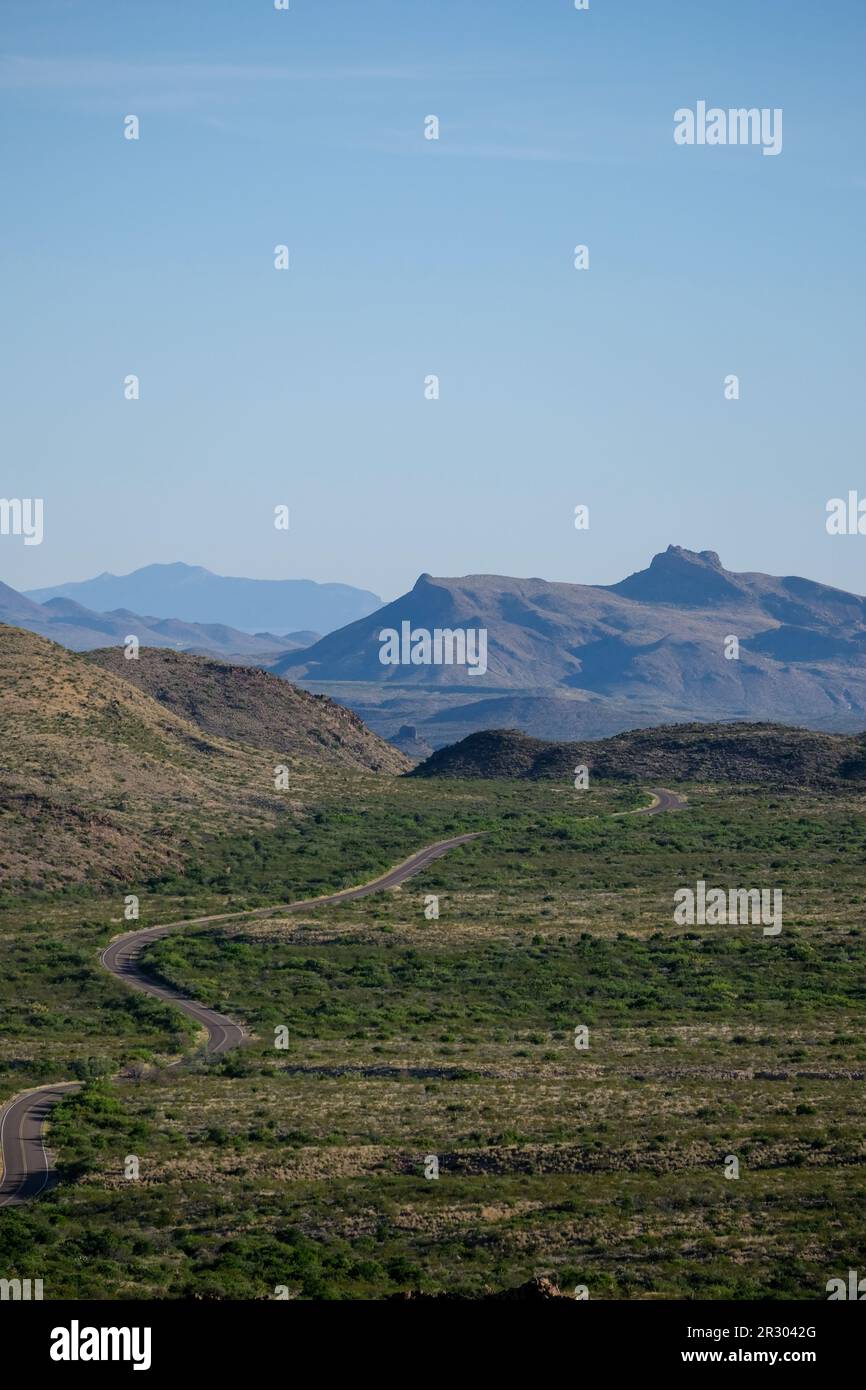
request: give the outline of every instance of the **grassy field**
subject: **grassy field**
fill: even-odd
[[[122,927],[122,897],[30,899],[10,903],[0,937],[0,1099],[36,1081],[81,1075],[86,1088],[57,1111],[51,1137],[65,1182],[33,1206],[0,1214],[0,1267],[44,1278],[47,1297],[203,1296],[269,1297],[282,1285],[295,1297],[378,1298],[416,1287],[470,1294],[549,1274],[566,1290],[583,1283],[593,1298],[824,1298],[826,1280],[866,1262],[866,1042],[864,1038],[866,833],[860,797],[768,795],[760,790],[689,786],[689,809],[658,817],[628,814],[649,799],[644,791],[540,783],[416,781],[349,775],[309,783],[300,814],[249,835],[212,839],[188,869],[128,887],[141,895],[143,925],[214,908],[277,904],[364,880],[430,841],[468,829],[486,832],[400,888],[367,900],[169,936],[148,949],[150,970],[249,1025],[250,1045],[218,1062],[196,1055],[196,1038],[176,1010],[127,992],[97,966],[97,949]],[[755,926],[677,928],[672,893],[702,878],[714,886],[781,888],[784,896],[784,931],[769,939]],[[163,1065],[185,1048],[193,1060],[180,1070]],[[127,1154],[140,1160],[138,1181],[123,1176]],[[438,896],[439,918],[424,916],[428,895]],[[586,1027],[589,1046],[575,1047],[575,1029]]]

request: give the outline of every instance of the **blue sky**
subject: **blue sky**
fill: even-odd
[[[45,498],[43,545],[0,536],[0,579],[24,589],[177,558],[225,573],[352,582],[393,598],[419,575],[495,572],[599,583],[619,580],[669,543],[718,550],[729,568],[802,574],[866,593],[866,537],[827,537],[825,501],[856,488],[864,498],[863,218],[866,183],[863,82],[866,8],[859,0],[595,1],[582,13],[568,0],[294,0],[284,14],[269,0],[52,0],[5,0],[0,13],[0,119],[5,210],[1,225],[4,306],[2,495]],[[676,147],[672,113],[701,99],[718,106],[782,107],[784,145],[775,159],[752,147]],[[574,244],[590,246],[590,271],[573,270]],[[290,505],[291,531],[273,529],[273,507]],[[590,505],[590,530],[574,531],[574,504]],[[273,270],[275,244],[290,246],[291,270]],[[126,374],[140,376],[141,400],[123,400]],[[125,115],[140,117],[140,141],[123,139]],[[424,377],[440,376],[440,400],[424,400]],[[740,400],[724,400],[723,379],[740,376]],[[440,118],[440,140],[422,138],[428,114]]]

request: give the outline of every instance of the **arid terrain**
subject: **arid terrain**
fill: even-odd
[[[23,1274],[39,1271],[57,1297],[270,1297],[278,1284],[300,1298],[384,1298],[414,1290],[476,1297],[542,1278],[616,1299],[821,1298],[827,1277],[864,1259],[866,1049],[862,1036],[866,839],[861,786],[826,776],[816,735],[737,728],[723,776],[673,777],[697,735],[650,731],[626,741],[628,766],[607,762],[607,776],[576,790],[570,748],[555,776],[516,756],[511,776],[407,776],[350,764],[331,741],[344,714],[288,690],[294,786],[286,801],[260,787],[271,752],[230,740],[230,718],[247,728],[244,704],[213,733],[213,664],[163,655],[139,684],[24,634],[5,634],[4,711],[19,773],[4,792],[3,853],[20,874],[6,897],[0,939],[0,1101],[40,1082],[79,1079],[84,1087],[54,1110],[48,1137],[61,1179],[48,1194],[0,1216],[0,1253]],[[124,928],[125,894],[140,897],[140,925],[285,902],[364,882],[428,843],[465,832],[484,832],[396,889],[359,901],[183,929],[154,942],[142,957],[147,972],[244,1025],[250,1039],[226,1057],[207,1058],[193,1024],[169,1004],[131,992],[99,966],[99,951]],[[753,924],[681,927],[673,921],[673,892],[699,880],[726,887],[774,886],[784,897],[784,930],[774,938]],[[42,787],[44,882],[25,855],[20,796]],[[649,817],[650,784],[674,787],[682,808]],[[772,784],[765,771],[779,757],[798,774]],[[703,731],[699,756],[716,758],[719,733]],[[318,709],[326,716],[321,739],[301,723]],[[41,660],[36,682],[21,683],[25,662]],[[259,698],[261,678],[234,688]],[[179,833],[197,805],[195,836]],[[62,796],[49,774],[63,767]]]

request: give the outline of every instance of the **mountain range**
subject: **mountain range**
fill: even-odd
[[[173,648],[230,658],[239,662],[258,661],[265,663],[294,648],[301,648],[318,639],[318,633],[302,632],[280,636],[265,632],[252,635],[223,624],[198,624],[172,618],[164,619],[139,614],[127,609],[99,612],[91,610],[74,600],[58,597],[39,603],[0,582],[0,622],[27,629],[73,650],[83,651],[104,646],[109,642],[123,645],[129,635],[135,635],[143,646]]]
[[[59,599],[69,600],[100,613],[120,609],[196,624],[219,624],[248,633],[308,630],[316,634],[328,633],[378,609],[383,601],[373,593],[346,585],[298,579],[264,580],[217,575],[202,567],[179,563],[150,565],[121,576],[104,573],[93,579],[27,591],[24,596],[40,604]]]
[[[383,608],[369,591],[297,581],[232,580],[186,565],[153,565],[120,579],[104,575],[89,583],[19,594],[0,584],[0,619],[79,650],[118,646],[131,633],[146,647],[171,648],[261,667],[352,709],[378,734],[393,740],[416,760],[477,730],[513,728],[546,740],[600,739],[630,729],[695,721],[778,721],[827,730],[850,731],[866,727],[866,598],[800,577],[727,571],[716,553],[670,546],[645,568],[609,586],[487,575],[440,579],[423,573],[409,592]],[[466,665],[381,664],[381,632],[409,629],[484,629],[487,634],[486,671],[470,675]],[[103,602],[135,597],[143,608],[89,609],[73,593]],[[290,597],[306,589],[320,591],[314,612]],[[310,621],[318,613],[319,630],[288,631],[289,621]],[[273,620],[267,630],[250,632],[245,624],[254,615]],[[341,608],[352,619],[319,637]],[[340,594],[326,614],[320,605]]]
[[[517,727],[546,738],[600,737],[630,728],[692,720],[780,720],[822,728],[855,729],[866,725],[866,599],[808,579],[726,571],[716,553],[669,546],[648,567],[611,586],[599,586],[485,575],[440,579],[423,573],[409,593],[305,649],[285,654],[270,669],[350,704],[377,731],[393,737],[401,726],[414,725],[418,741],[437,748],[475,729]],[[469,676],[465,665],[382,665],[379,633],[408,621],[413,629],[485,628],[488,636],[486,673]],[[738,655],[729,657],[731,637],[738,639]]]

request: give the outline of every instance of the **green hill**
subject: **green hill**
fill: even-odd
[[[866,735],[828,734],[776,724],[689,724],[629,731],[604,740],[562,743],[534,739],[516,730],[481,731],[435,752],[412,772],[413,776],[570,779],[577,765],[588,765],[591,775],[601,779],[650,782],[655,780],[766,784],[804,788],[866,782]]]

